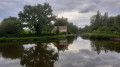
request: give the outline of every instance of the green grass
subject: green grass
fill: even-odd
[[[0,38],[0,42],[4,42],[15,41],[29,41],[34,40],[34,41],[38,40],[42,40],[53,39],[61,38],[62,37],[73,36],[75,35],[69,34],[65,35],[61,35],[49,36],[45,36],[33,37],[2,37]]]
[[[108,39],[114,37],[115,38],[116,37],[120,37],[120,35],[114,34],[101,33],[83,33],[82,35],[83,37],[87,37],[93,39]]]

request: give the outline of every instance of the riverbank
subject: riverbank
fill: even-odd
[[[114,34],[101,33],[96,33],[98,34],[94,33],[84,33],[80,36],[85,37],[92,39],[105,39],[116,40],[120,40],[120,35]]]
[[[43,36],[29,37],[2,37],[0,38],[0,42],[10,42],[23,41],[32,41],[43,40],[56,39],[63,38],[69,36],[76,36],[72,34],[68,34],[66,35],[62,35],[48,36]]]

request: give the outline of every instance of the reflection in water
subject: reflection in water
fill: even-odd
[[[109,51],[114,51],[120,53],[120,42],[118,41],[112,41],[98,40],[92,40],[91,43],[91,49],[95,51],[99,54],[102,52],[100,51],[104,51],[106,53]]]
[[[38,44],[34,47],[29,48],[24,50],[23,55],[22,53],[21,63],[22,65],[26,65],[26,67],[41,67],[39,66],[46,67],[53,67],[55,61],[58,60],[58,58],[57,60],[58,55],[55,51],[54,49],[47,47],[49,46],[45,43],[40,43]]]
[[[14,59],[20,58],[24,50],[24,47],[21,45],[9,45],[5,46],[0,46],[0,52],[1,52],[3,57],[5,58],[9,58]]]
[[[20,63],[22,66],[29,67],[54,67],[55,60],[56,61],[58,61],[58,58],[59,52],[56,52],[56,50],[54,48],[50,47],[50,45],[48,42],[46,43],[37,42],[36,44],[30,44],[32,45],[28,44],[25,44],[25,45],[22,43],[18,45],[17,46],[15,42],[15,45],[14,43],[11,45],[10,46],[8,42],[8,44],[6,43],[5,42],[6,46],[3,45],[3,42],[2,45],[0,47],[0,53],[4,59],[5,58],[18,59],[18,58],[20,59]],[[62,40],[53,41],[53,42],[51,41],[50,43],[52,42],[53,44],[57,49],[57,51],[62,51],[68,50],[69,43],[72,43],[73,41],[76,37],[68,37],[67,39],[60,41]]]
[[[19,45],[16,45],[16,43],[11,44],[13,45],[8,45],[11,43],[6,43],[6,45],[3,45],[3,42],[2,45],[0,47],[0,67],[35,67],[119,67],[120,65],[120,53],[119,55],[120,49],[120,42],[116,41],[117,42],[113,41],[93,40],[84,40],[80,38],[82,37],[67,37],[67,39],[63,40],[52,40],[44,42],[35,42],[31,44],[29,43],[19,43]]]

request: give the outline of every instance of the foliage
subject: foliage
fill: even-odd
[[[115,25],[119,25],[120,27],[120,15],[118,15],[114,17],[114,21]]]
[[[22,30],[22,25],[19,20],[20,19],[18,19],[15,17],[10,17],[6,18],[1,22],[0,27],[1,34],[15,34],[20,33],[23,29]]]
[[[112,17],[109,17],[107,12],[106,11],[104,15],[101,15],[101,14],[98,10],[97,15],[95,15],[91,17],[91,22],[90,20],[91,25],[90,26],[86,26],[83,28],[82,29],[82,33],[90,33],[94,35],[99,34],[105,34],[106,37],[108,34],[112,35],[110,34],[119,36],[120,32],[120,15],[118,15],[114,17],[110,16]]]
[[[56,18],[54,25],[57,26],[64,26],[68,25],[68,19],[63,17],[61,18]]]
[[[43,36],[47,35],[45,36],[50,35],[56,35],[56,33],[60,35],[61,34],[65,34],[67,33],[74,34],[78,33],[78,28],[77,26],[72,24],[73,23],[69,23],[68,19],[63,17],[62,18],[58,18],[52,13],[52,9],[50,5],[48,4],[50,3],[46,3],[42,4],[38,4],[34,6],[30,5],[25,5],[23,11],[21,11],[18,13],[19,19],[15,17],[9,17],[4,19],[0,24],[0,37],[22,37],[37,36],[42,36],[43,34]],[[59,29],[55,31],[53,31],[54,26],[67,26],[68,32],[64,32],[64,33],[59,32]],[[54,24],[51,22],[55,22]]]
[[[41,33],[40,34],[44,31],[43,30],[45,31],[46,29],[46,31],[50,28],[46,27],[52,24],[50,24],[54,17],[53,13],[52,12],[51,6],[47,3],[44,3],[44,5],[40,4],[38,4],[34,6],[29,5],[25,5],[23,11],[20,11],[18,15],[19,15],[20,20],[25,24],[26,24],[26,26],[30,29],[34,31],[36,31],[37,34]]]
[[[70,23],[67,18],[61,17],[63,18],[56,18],[56,20],[54,24],[56,26],[67,26],[67,33],[70,34],[74,34],[78,33],[78,28],[75,24],[74,26],[73,23]],[[58,31],[59,30],[55,31],[58,32]]]

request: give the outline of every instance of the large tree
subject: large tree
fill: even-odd
[[[2,34],[15,34],[19,33],[23,30],[22,25],[19,20],[20,19],[18,19],[15,17],[7,17],[9,18],[5,18],[1,23],[0,26],[0,30]]]
[[[21,21],[25,24],[26,24],[27,27],[33,31],[37,32],[35,33],[37,34],[41,34],[43,30],[46,30],[44,29],[49,27],[45,27],[49,25],[52,20],[53,20],[54,16],[52,12],[51,5],[50,7],[49,3],[45,3],[42,5],[43,4],[38,4],[34,6],[29,5],[25,5],[23,11],[20,11],[19,13],[19,17]]]

